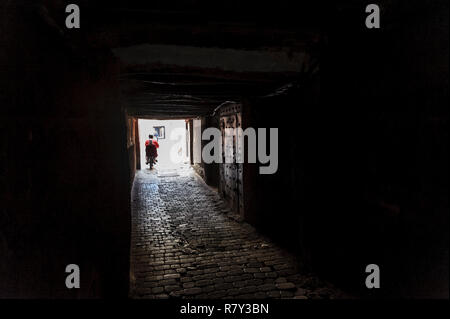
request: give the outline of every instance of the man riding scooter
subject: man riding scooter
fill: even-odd
[[[146,160],[146,164],[150,164],[150,169],[152,169],[154,164],[157,162],[156,157],[158,156],[157,152],[157,148],[159,148],[159,145],[157,141],[153,139],[153,135],[149,134],[149,140],[146,140],[145,142]]]

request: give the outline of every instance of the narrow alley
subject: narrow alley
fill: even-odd
[[[231,213],[215,191],[204,183],[189,166],[182,166],[178,169],[144,170],[137,171],[132,196],[132,271],[131,298],[167,298],[171,297],[200,298],[294,298],[302,299],[343,298],[339,291],[311,274],[303,274],[299,272],[296,259],[256,232],[254,228]]]
[[[72,2],[58,0],[0,1],[0,215],[0,299],[138,299],[154,315],[159,304],[168,319],[170,310],[180,315],[180,307],[167,308],[167,304],[198,303],[194,299],[209,299],[201,304],[213,306],[211,299],[264,299],[266,304],[301,304],[290,299],[449,299],[449,282],[448,73],[448,0],[378,1],[280,1],[132,0],[79,0]],[[289,318],[271,310],[272,318]]]

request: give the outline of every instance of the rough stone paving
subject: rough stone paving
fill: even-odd
[[[228,210],[216,191],[207,186],[193,171],[190,167],[182,167],[175,170],[145,170],[137,171],[132,194],[132,241],[131,266],[132,270],[130,296],[134,298],[296,298],[300,299],[343,298],[343,294],[329,284],[312,275],[299,273],[295,258],[272,243],[261,235],[247,223],[243,222]]]

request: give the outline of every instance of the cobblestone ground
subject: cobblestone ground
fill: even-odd
[[[229,211],[216,192],[207,186],[193,171],[189,166],[171,170],[142,170],[137,172],[132,195],[132,222],[133,226],[131,267],[132,273],[130,296],[134,298],[294,298],[303,299],[344,298],[342,293],[313,275],[299,273],[295,258],[260,235],[249,225],[241,221]]]

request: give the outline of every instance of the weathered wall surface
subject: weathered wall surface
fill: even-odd
[[[195,171],[205,180],[204,164],[202,161],[202,154],[201,156],[202,148],[202,126],[204,129],[204,120],[200,119],[193,119],[191,122],[191,132],[192,130],[191,137],[192,137],[191,141],[192,145],[191,162]]]
[[[244,216],[244,197],[245,195],[243,191],[243,163],[238,163],[239,153],[241,149],[239,143],[242,142],[238,137],[238,130],[242,128],[242,105],[238,103],[234,103],[223,106],[219,111],[221,134],[222,138],[222,152],[221,157],[223,162],[219,166],[219,173],[220,179],[219,188],[220,194],[224,197],[231,207],[233,211],[243,216]]]
[[[138,137],[136,136],[137,126],[137,121],[134,117],[126,116],[125,119],[126,123],[127,137],[127,149],[129,165],[129,179],[130,183],[129,184],[131,189],[134,179],[139,160],[140,155],[138,151]]]
[[[192,137],[187,139],[190,145],[189,147],[191,151],[192,156],[190,157],[193,168],[202,179],[209,185],[213,187],[219,187],[220,180],[219,171],[219,163],[205,163],[202,158],[202,153],[203,149],[210,141],[206,140],[202,140],[203,131],[208,128],[215,128],[219,129],[218,117],[209,116],[205,116],[198,119],[189,120],[189,126],[186,133],[190,135],[192,130]]]
[[[91,48],[62,36],[39,18],[39,6],[10,6],[4,12],[6,31],[1,33],[0,83],[2,88],[0,118],[1,145],[0,180],[0,256],[2,267],[0,271],[0,297],[89,297],[126,296],[128,290],[130,221],[128,185],[129,181],[125,116],[119,104],[116,62],[107,51]],[[65,266],[72,263],[81,266],[81,288],[69,290],[65,287]]]

